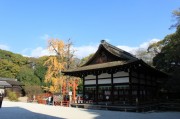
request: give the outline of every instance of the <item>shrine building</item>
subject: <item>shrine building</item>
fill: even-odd
[[[83,92],[84,102],[88,103],[88,101],[94,104],[105,104],[120,105],[124,104],[133,105],[141,104],[149,102],[156,102],[159,97],[158,93],[161,87],[159,86],[165,82],[168,76],[164,73],[152,67],[147,64],[142,60],[137,58],[133,55],[127,52],[108,43],[104,40],[102,40],[97,51],[84,65],[76,69],[72,69],[62,72],[66,75],[72,76],[79,77],[83,79]]]

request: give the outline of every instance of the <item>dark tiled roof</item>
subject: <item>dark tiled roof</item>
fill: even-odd
[[[95,70],[100,69],[114,67],[123,66],[124,65],[138,61],[139,60],[131,60],[129,61],[116,61],[104,63],[89,65],[85,66],[74,69],[69,70],[67,71],[63,71],[63,73],[67,73],[68,71],[68,73],[75,72],[86,71],[90,70],[94,70],[95,68]]]
[[[98,50],[96,52],[83,66],[89,65],[92,60],[99,54],[99,51],[100,53],[102,48],[103,48],[108,52],[116,57],[120,60],[124,60],[122,61],[126,60],[127,61],[131,60],[135,60],[139,59],[137,58],[131,54],[123,50],[108,43],[104,40],[102,40],[100,45],[99,46]]]
[[[0,81],[0,88],[1,86],[6,87],[12,87],[11,84],[10,84],[5,81]]]
[[[102,42],[101,40],[101,43],[103,46],[104,47],[110,52],[114,55],[115,55],[120,58],[129,60],[138,59],[136,57],[129,53],[121,49],[110,44],[103,40]]]
[[[6,81],[8,83],[13,86],[23,86],[24,84],[18,81],[16,80],[18,79],[8,78],[4,78],[0,77],[0,81]]]
[[[140,65],[145,68],[140,70],[147,70],[155,73],[159,73],[159,75],[167,76],[166,74],[148,65],[143,61],[142,60],[137,58],[131,54],[125,51],[110,44],[103,40],[102,40],[100,45],[99,46],[99,47],[95,54],[91,57],[89,61],[82,66],[75,69],[71,69],[63,72],[65,75],[74,75],[78,74],[82,72],[88,72],[100,70],[102,71],[102,69],[108,69],[108,70],[112,68],[121,67],[119,68],[124,68],[124,70],[129,67],[135,65]],[[98,55],[99,54],[104,50],[110,53],[112,55],[110,56],[115,56],[117,59],[114,61],[107,62],[103,63],[99,63],[93,64],[91,63]]]

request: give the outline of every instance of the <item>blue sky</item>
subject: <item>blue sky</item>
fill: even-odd
[[[117,46],[131,49],[140,47],[140,46],[153,40],[157,40],[162,39],[167,35],[174,32],[176,30],[169,30],[170,26],[175,23],[172,16],[172,11],[178,9],[180,6],[180,0],[136,0],[132,1],[124,0],[28,0],[0,0],[0,48],[24,55],[37,57],[46,54],[47,40],[49,38],[58,38],[66,41],[70,38],[73,42],[74,46],[77,50],[77,56],[81,58],[96,50],[96,48],[102,39],[106,39],[110,43]]]

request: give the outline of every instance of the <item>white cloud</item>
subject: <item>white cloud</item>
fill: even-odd
[[[6,45],[2,44],[0,44],[0,49],[6,50],[10,50],[10,47]]]
[[[86,57],[87,56],[93,53],[95,53],[98,47],[98,45],[90,45],[86,46],[74,47],[73,48],[75,51],[75,57],[80,58]]]
[[[131,53],[134,54],[135,54],[138,49],[145,49],[145,50],[148,48],[149,44],[150,44],[160,41],[160,39],[153,38],[155,39],[152,39],[149,41],[143,43],[136,47],[122,46],[116,46],[119,48],[126,51]]]
[[[37,48],[32,50],[30,56],[33,57],[37,57],[46,56],[53,55],[55,54],[49,51],[47,50],[49,49],[44,49],[41,47],[37,47]]]
[[[126,51],[131,53],[134,54],[135,52],[138,48],[139,47],[135,47],[123,46],[119,46],[121,45],[117,46],[119,48]]]
[[[80,59],[89,55],[96,52],[98,48],[98,45],[100,44],[96,44],[92,45],[82,46],[77,47],[73,47],[73,50],[75,50],[75,54],[74,52],[75,57],[80,58]],[[28,53],[25,53],[29,51],[30,53],[30,55],[28,56],[33,57],[39,57],[44,56],[55,55],[55,53],[48,51],[49,50],[41,47],[36,47],[38,48],[32,49],[34,50],[26,49],[22,52],[25,52],[22,54],[27,54]],[[121,49],[131,53],[134,54],[135,54],[136,51],[140,48],[147,49],[149,44],[154,42],[161,41],[158,39],[152,39],[148,41],[143,43],[136,47],[125,46],[117,45],[117,47]],[[26,56],[28,55],[24,55]]]
[[[28,49],[30,48],[24,49],[21,53],[22,55],[28,57],[36,57],[47,56],[56,54],[51,52],[47,49],[45,49],[41,47],[38,47],[34,49]]]
[[[99,44],[95,44],[97,45],[90,45],[86,46],[74,47],[75,51],[75,56],[81,59],[82,58],[87,56],[91,54],[96,52],[97,49]],[[136,51],[140,48],[147,49],[149,45],[149,44],[160,41],[160,39],[159,39],[153,38],[155,39],[152,39],[148,41],[143,43],[136,47],[124,46],[118,45],[117,47],[121,49],[131,53],[134,54],[135,54]]]
[[[151,45],[152,43],[160,41],[160,39],[153,38],[155,39],[151,39],[150,41],[145,42],[141,44],[140,44],[139,48],[142,48],[147,49],[150,43]]]

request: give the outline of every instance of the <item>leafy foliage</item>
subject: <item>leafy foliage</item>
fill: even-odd
[[[29,98],[31,98],[35,95],[41,94],[43,92],[41,87],[37,85],[26,85],[25,90],[26,93]]]
[[[20,69],[20,65],[19,67],[18,65],[11,62],[5,59],[1,59],[0,66],[0,76],[2,77],[15,78]]]
[[[64,95],[67,93],[68,89],[72,89],[71,88],[69,84],[73,82],[75,80],[73,77],[65,76],[61,73],[62,70],[66,70],[70,68],[74,68],[77,66],[76,61],[79,61],[77,60],[78,59],[74,60],[74,52],[71,48],[72,44],[69,39],[67,44],[66,45],[63,41],[56,39],[50,39],[48,42],[48,46],[49,50],[53,52],[54,51],[56,55],[52,56],[50,56],[46,62],[45,61],[44,65],[47,66],[47,71],[45,77],[45,83],[48,84],[48,89],[46,86],[45,88],[49,90],[49,91],[53,93],[60,92]]]
[[[62,74],[61,76],[61,71],[65,69],[66,65],[65,56],[65,45],[63,41],[56,39],[52,39],[48,41],[49,45],[49,50],[51,51],[55,51],[57,55],[58,56],[51,56],[46,60],[48,61],[45,61],[44,65],[47,66],[47,71],[45,77],[45,83],[49,83],[50,85],[48,87],[50,92],[54,93],[59,92],[61,91],[60,86],[61,88],[65,79],[65,78]]]
[[[180,93],[180,86],[179,88],[180,82],[180,73],[179,75],[180,69],[180,27],[177,27],[177,29],[175,33],[168,35],[161,41],[156,44],[152,44],[155,46],[149,46],[152,48],[161,49],[153,59],[153,63],[157,69],[161,70],[168,73],[171,77],[170,80],[168,80],[166,88],[169,90],[174,91],[179,91]]]
[[[170,27],[173,28],[175,27],[175,28],[179,26],[180,26],[180,7],[178,10],[174,10],[172,14],[173,14],[173,16],[177,22]]]
[[[21,82],[22,82],[26,85],[32,85],[37,84],[35,85],[40,85],[40,81],[38,77],[35,75],[34,76],[34,71],[30,68],[24,66],[22,67],[21,67],[20,71],[17,76],[16,78]]]
[[[24,57],[18,54],[15,54],[11,52],[3,50],[0,49],[0,62],[1,60],[0,65],[0,76],[3,77],[11,78],[15,78],[20,70],[20,67],[25,64],[27,63],[27,58]]]
[[[19,96],[18,95],[17,93],[10,90],[7,90],[7,96],[10,101],[18,101]]]
[[[180,49],[180,28],[178,27],[176,32],[170,35],[167,35],[161,42],[162,45],[160,46],[164,46],[161,49],[161,50],[156,56],[153,60],[154,60],[154,64],[156,67],[157,68],[167,72],[172,72],[176,70],[180,65],[180,53],[179,55]]]

